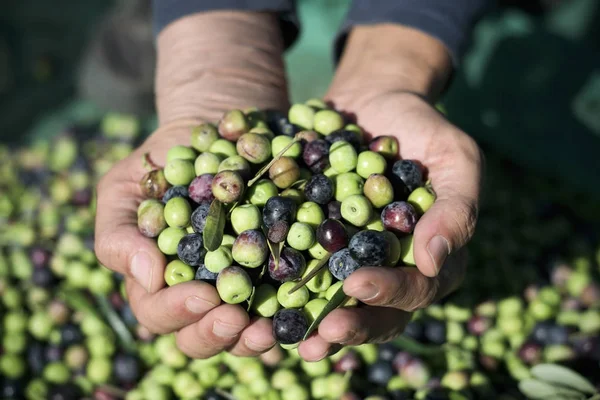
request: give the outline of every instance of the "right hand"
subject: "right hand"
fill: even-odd
[[[275,346],[270,320],[263,318],[250,319],[246,311],[239,305],[222,304],[215,287],[200,281],[190,281],[166,288],[164,277],[166,259],[158,248],[155,240],[142,235],[137,228],[137,208],[144,199],[139,183],[145,173],[142,158],[148,152],[154,163],[164,166],[168,149],[175,145],[190,145],[191,127],[206,121],[215,121],[228,109],[243,109],[253,106],[261,108],[287,108],[288,104],[282,57],[283,46],[279,39],[279,25],[275,16],[266,13],[212,12],[184,17],[167,26],[158,37],[158,62],[156,83],[157,101],[160,128],[128,157],[117,164],[102,178],[97,187],[97,204],[95,250],[101,263],[124,276],[130,305],[139,322],[153,333],[164,334],[175,332],[178,347],[192,358],[207,358],[226,350],[238,356],[256,356]]]
[[[164,272],[167,260],[157,247],[155,239],[145,237],[138,231],[136,211],[138,206],[144,199],[139,184],[140,179],[146,172],[142,160],[144,153],[150,153],[152,160],[159,165],[164,165],[167,150],[177,144],[190,145],[189,135],[190,124],[179,124],[159,130],[129,156],[117,164],[102,178],[97,187],[98,198],[97,206],[95,250],[100,261],[113,270],[124,275],[129,303],[139,322],[151,331],[159,334],[176,333],[178,347],[189,356],[196,358],[207,358],[226,349],[239,356],[255,356],[271,348],[275,343],[271,334],[264,334],[271,331],[270,320],[263,318],[250,320],[246,311],[239,305],[222,304],[216,289],[210,284],[199,281],[190,281],[171,287],[165,287]]]

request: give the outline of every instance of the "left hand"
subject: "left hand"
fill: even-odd
[[[325,357],[344,345],[356,345],[368,342],[386,342],[400,335],[409,321],[414,310],[425,307],[454,291],[463,280],[466,268],[466,253],[463,247],[473,235],[476,223],[482,171],[483,156],[474,140],[446,120],[430,103],[438,87],[433,76],[419,76],[420,71],[430,71],[414,61],[421,59],[410,53],[412,46],[438,52],[424,56],[428,62],[433,59],[449,64],[449,58],[441,45],[434,39],[414,30],[395,26],[390,28],[393,34],[399,28],[407,46],[404,50],[410,61],[403,73],[411,77],[405,80],[402,76],[385,76],[391,71],[402,70],[402,60],[377,66],[378,57],[368,57],[375,47],[360,42],[374,32],[361,28],[349,41],[346,52],[327,97],[337,109],[355,116],[358,124],[373,136],[394,135],[399,139],[400,158],[418,160],[427,168],[428,176],[437,195],[436,202],[419,221],[414,232],[414,254],[417,268],[407,267],[383,268],[363,267],[344,281],[344,291],[349,296],[355,297],[364,304],[356,308],[342,308],[334,310],[322,321],[317,332],[299,346],[300,355],[307,361],[316,361]],[[375,36],[378,44],[385,35],[379,32]],[[353,61],[357,48],[362,50]],[[362,60],[369,60],[365,68]]]

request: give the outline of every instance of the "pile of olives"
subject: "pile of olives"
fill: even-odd
[[[157,238],[157,246],[169,258],[164,277],[168,286],[198,278],[214,284],[222,300],[230,304],[244,304],[253,315],[273,318],[273,333],[278,342],[289,345],[297,343],[305,337],[309,328],[351,273],[363,266],[380,266],[415,265],[412,253],[412,234],[419,217],[435,202],[435,194],[425,182],[423,169],[417,160],[398,160],[398,140],[393,136],[380,136],[368,141],[359,127],[346,121],[342,115],[318,100],[311,100],[304,104],[294,104],[286,115],[276,111],[234,110],[225,113],[217,125],[202,124],[190,132],[190,145],[175,146],[168,151],[164,168],[155,167],[142,178],[141,186],[148,198],[138,207],[138,226],[144,235]],[[357,306],[356,299],[345,299],[340,306]]]
[[[301,360],[294,345],[279,344],[260,358],[240,358],[224,353],[207,360],[191,360],[177,348],[173,335],[155,336],[138,323],[129,306],[121,277],[100,265],[94,254],[95,183],[116,162],[130,154],[142,138],[141,122],[128,116],[110,114],[97,121],[79,121],[50,140],[38,140],[27,146],[0,148],[0,399],[56,400],[61,399],[133,400],[154,399],[305,399],[384,400],[407,399],[492,399],[515,400],[524,398],[518,387],[537,378],[531,368],[549,363],[562,364],[586,377],[597,389],[600,382],[600,255],[597,222],[577,217],[571,206],[581,209],[581,200],[554,181],[540,179],[488,154],[487,179],[476,235],[470,244],[470,271],[461,289],[449,298],[416,313],[403,336],[391,343],[343,348],[339,353],[313,364]],[[281,268],[273,269],[277,278],[294,269],[300,253],[307,265],[299,278],[285,282],[271,278],[268,260],[256,269],[234,261],[252,282],[250,300],[241,301],[254,313],[269,316],[281,309],[298,310],[291,316],[309,321],[336,295],[344,279],[342,265],[356,265],[348,242],[362,231],[392,232],[401,243],[398,264],[411,265],[409,234],[399,233],[380,222],[359,226],[345,218],[340,207],[345,197],[360,194],[370,201],[373,216],[380,216],[385,206],[365,188],[370,176],[362,177],[357,164],[349,181],[364,181],[361,194],[337,192],[345,180],[332,169],[328,153],[321,173],[314,173],[302,156],[309,143],[324,141],[330,152],[336,136],[312,117],[315,140],[296,135],[309,129],[302,117],[250,110],[242,114],[251,131],[265,131],[271,145],[270,159],[256,165],[247,160],[250,173],[244,176],[244,201],[221,203],[227,222],[216,250],[227,245],[233,261],[232,246],[242,233],[256,226],[256,215],[269,253],[278,251]],[[397,145],[392,138],[379,138],[357,148],[357,157],[367,149],[382,155],[386,162],[384,175],[394,188],[392,203],[406,201],[420,216],[435,199],[424,177],[416,190],[396,193],[406,181],[393,172]],[[254,176],[289,144],[283,156],[294,159],[302,175],[289,187],[272,189],[269,169],[249,186]],[[154,168],[147,177],[156,189],[187,200],[192,215],[204,201],[195,201],[205,184],[170,184],[164,177],[167,169]],[[347,257],[332,267],[330,262],[336,254],[333,233],[327,238],[334,247],[315,250],[321,224],[327,221],[323,231],[334,232],[341,225],[348,236]],[[208,148],[195,148],[207,135],[221,140],[220,125],[197,127],[192,133],[188,158],[194,165],[200,154],[213,154]],[[264,211],[269,198],[291,198],[296,208],[294,219],[270,214],[271,228],[265,230]],[[206,269],[207,248],[201,269],[182,252],[183,271],[216,285],[218,274]],[[154,218],[176,221],[180,210],[166,218],[164,194],[148,196],[148,205],[162,204]],[[278,300],[279,287],[300,284],[321,262],[326,266],[300,288]],[[322,188],[323,175],[333,182],[334,194],[328,204],[318,198],[325,192],[306,188],[311,178],[313,187]],[[346,123],[342,128],[360,137],[358,128]],[[305,104],[320,110],[327,108],[314,99]],[[149,213],[141,229],[154,229]],[[343,298],[339,306],[355,306],[355,300]],[[215,152],[222,161],[230,156],[217,148]],[[345,141],[354,147],[355,138],[346,134]],[[594,395],[589,391],[572,398],[588,398]],[[179,259],[177,242],[171,261]],[[203,173],[218,174],[214,166]],[[572,390],[561,382],[560,391]],[[306,245],[312,231],[314,244]],[[556,195],[566,196],[562,206]],[[301,305],[308,290],[308,303]]]

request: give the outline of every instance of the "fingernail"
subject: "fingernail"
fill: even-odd
[[[217,336],[224,338],[231,338],[236,336],[243,330],[244,326],[228,324],[221,321],[217,319],[213,324],[213,333]]]
[[[141,251],[134,255],[131,262],[131,273],[135,279],[140,285],[144,287],[146,291],[150,291],[152,282],[153,274],[153,259],[147,252]]]
[[[274,346],[275,343],[266,346],[262,345],[260,345],[254,342],[247,338],[245,340],[245,345],[251,350],[257,352],[263,352],[269,349]]]
[[[217,306],[217,305],[203,299],[197,296],[189,296],[185,301],[185,305],[187,309],[191,312],[195,314],[202,314],[207,312],[213,308]]]
[[[349,291],[351,293],[346,293],[348,296],[355,297],[360,300],[365,301],[371,300],[376,297],[379,293],[379,288],[375,284],[371,283],[366,283],[354,289]]]
[[[449,254],[450,249],[448,241],[442,236],[439,235],[432,238],[428,243],[427,250],[433,262],[437,274],[440,270],[446,259]]]

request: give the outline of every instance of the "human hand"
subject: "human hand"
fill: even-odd
[[[443,86],[444,72],[449,70],[449,59],[441,44],[425,35],[407,28],[386,27],[392,31],[375,33],[377,44],[368,43],[372,28],[366,28],[349,39],[347,49],[327,98],[339,110],[355,117],[357,122],[369,135],[395,135],[399,142],[400,158],[420,161],[427,168],[427,174],[437,195],[436,203],[420,218],[414,232],[414,255],[417,267],[376,268],[363,266],[344,281],[344,293],[359,300],[367,306],[335,309],[321,322],[317,333],[299,345],[300,355],[307,360],[316,361],[332,353],[342,345],[355,345],[367,342],[386,342],[401,334],[411,317],[411,312],[427,306],[456,289],[463,279],[466,267],[465,245],[473,234],[476,223],[483,157],[476,143],[466,134],[448,122],[429,102]],[[402,60],[385,61],[380,66],[381,54],[374,54],[383,37],[388,37],[400,32],[406,44],[399,54],[409,55],[410,61],[404,65]],[[433,54],[418,58],[420,49],[432,49]],[[385,48],[385,54],[395,54],[390,48]],[[406,53],[416,46],[415,54]],[[402,39],[393,46],[403,46]],[[362,59],[369,63],[365,68]]]
[[[157,99],[160,128],[139,148],[112,168],[98,184],[95,249],[99,260],[109,268],[124,275],[129,302],[139,322],[152,332],[163,334],[175,332],[178,347],[191,358],[206,358],[225,350],[240,356],[254,356],[266,351],[275,344],[269,320],[264,318],[249,319],[245,310],[239,305],[222,304],[215,287],[200,281],[192,281],[165,288],[164,272],[166,260],[153,239],[145,237],[138,230],[136,209],[144,199],[139,183],[145,172],[142,160],[144,154],[149,153],[152,160],[159,165],[165,164],[167,150],[175,145],[190,145],[190,128],[204,121],[216,121],[225,110],[252,106],[274,109],[287,106],[286,82],[281,55],[283,47],[279,39],[279,30],[276,18],[268,14],[227,12],[192,15],[172,23],[160,34],[158,42]]]

